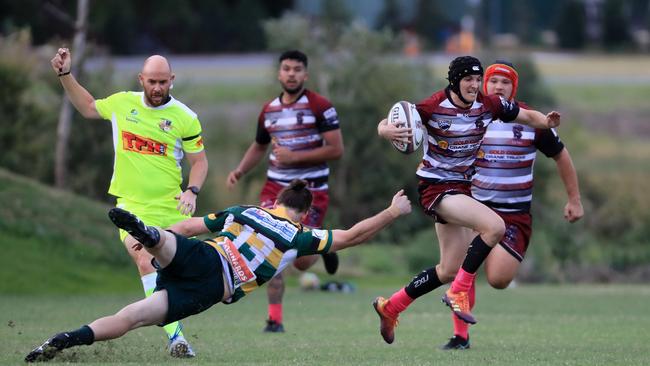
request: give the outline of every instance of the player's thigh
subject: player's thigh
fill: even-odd
[[[517,259],[500,245],[496,245],[486,260],[485,265],[485,270],[488,281],[491,286],[495,288],[502,289],[507,287],[516,275],[521,261]]]
[[[440,261],[437,270],[440,280],[444,283],[451,281],[460,267],[465,257],[469,245],[475,233],[471,229],[461,226],[449,223],[446,224],[436,223],[435,227],[440,249]]]
[[[482,234],[489,233],[500,236],[503,235],[504,227],[503,221],[493,210],[467,195],[459,194],[445,196],[436,207],[436,212],[448,222],[452,224],[469,228]]]
[[[153,255],[143,249],[136,251],[132,246],[138,242],[130,235],[126,236],[123,243],[128,253],[138,268],[140,275],[143,275],[154,272],[155,270],[151,263],[151,259],[153,258]]]
[[[168,299],[166,290],[155,291],[151,296],[126,306],[115,315],[126,318],[131,325],[131,329],[142,326],[160,324],[165,321],[168,309]]]

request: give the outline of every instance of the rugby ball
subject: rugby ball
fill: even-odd
[[[318,289],[320,286],[320,281],[318,277],[315,273],[307,272],[305,272],[300,275],[299,280],[300,288],[305,291]]]
[[[388,123],[401,127],[411,127],[412,135],[408,142],[392,140],[391,143],[399,152],[406,154],[410,154],[417,150],[423,142],[424,136],[423,124],[415,105],[406,101],[399,101],[392,106],[387,117]]]

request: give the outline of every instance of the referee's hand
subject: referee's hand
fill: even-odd
[[[51,64],[55,72],[58,74],[66,73],[70,71],[71,65],[71,56],[70,52],[68,48],[59,48],[55,56],[51,59]]]
[[[197,197],[191,190],[187,190],[175,197],[178,201],[177,209],[181,214],[186,215],[192,216],[196,209],[196,201]]]

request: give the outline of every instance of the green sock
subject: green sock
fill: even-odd
[[[146,298],[153,294],[156,284],[157,273],[156,272],[145,275],[141,278]],[[177,335],[183,337],[182,328],[181,323],[177,321],[166,325],[163,328],[167,334],[168,338],[171,339]]]

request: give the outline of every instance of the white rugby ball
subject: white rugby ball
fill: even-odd
[[[410,154],[417,150],[423,142],[424,134],[423,125],[419,114],[415,105],[406,101],[399,101],[393,105],[389,111],[387,119],[389,123],[401,127],[411,127],[412,135],[408,142],[392,140],[391,143],[399,152],[406,154]]]

